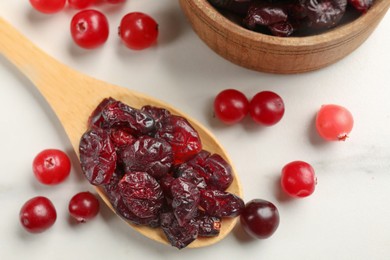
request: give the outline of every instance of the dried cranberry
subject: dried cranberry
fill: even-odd
[[[179,177],[174,180],[171,185],[172,203],[173,212],[177,220],[179,225],[182,226],[186,225],[189,221],[195,217],[197,213],[199,203],[200,195],[199,189],[193,184],[189,180]]]
[[[171,174],[168,174],[159,180],[159,183],[166,199],[171,199],[172,197],[171,188],[172,184],[175,179]]]
[[[336,26],[343,16],[346,10],[347,0],[308,0],[305,2],[307,15],[309,22],[309,26],[317,29],[330,28]]]
[[[125,147],[120,154],[121,159],[124,164],[127,171],[142,171],[146,172],[158,180],[168,173],[172,165],[173,161],[173,154],[171,145],[163,139],[159,139],[147,136],[142,136],[132,144]]]
[[[287,22],[279,22],[281,23],[276,23],[268,26],[268,27],[273,35],[281,37],[287,37],[291,35],[294,31],[294,29],[291,23]]]
[[[88,128],[94,127],[100,127],[104,119],[103,119],[102,115],[102,111],[107,105],[116,101],[116,100],[110,97],[102,100],[92,113],[88,119]]]
[[[172,212],[165,212],[167,213],[162,213],[160,217],[161,221],[161,226],[167,238],[171,245],[179,249],[185,248],[189,244],[195,240],[198,236],[199,225],[197,221],[193,220],[189,222],[183,226],[180,225]]]
[[[81,167],[85,176],[91,184],[95,185],[99,185],[108,183],[116,167],[117,155],[115,151],[115,148],[107,132],[99,128],[95,128],[88,131],[81,137],[79,149]]]
[[[201,151],[202,147],[201,140],[197,132],[186,119],[180,116],[172,115],[165,118],[161,122],[161,128],[157,130],[156,136],[154,137],[165,139],[172,147],[174,155],[174,164],[178,164],[183,162],[189,159]]]
[[[191,166],[188,164],[184,163],[180,165],[175,169],[175,176],[176,178],[181,177],[190,181],[190,182],[194,184],[200,189],[206,188],[207,185],[205,179],[198,173],[200,172],[196,170]]]
[[[225,191],[215,190],[200,190],[200,206],[205,210],[208,215],[219,217],[235,217],[239,215],[245,206],[245,204],[241,198],[231,193]]]
[[[157,127],[161,127],[161,123],[160,122],[165,118],[170,116],[172,114],[167,109],[146,105],[141,108],[141,111],[146,113],[152,117],[154,119],[157,126]]]
[[[255,30],[257,25],[264,26],[268,26],[273,24],[287,21],[288,17],[287,11],[282,7],[278,5],[264,2],[259,2],[253,1],[250,6],[248,10],[247,14],[243,21],[244,25],[251,30]]]
[[[198,221],[199,225],[199,234],[197,235],[204,237],[209,237],[218,236],[220,232],[221,226],[221,218],[208,215],[203,212],[201,212],[195,219]]]
[[[159,216],[153,216],[149,218],[141,218],[135,215],[124,202],[122,197],[119,191],[119,187],[118,186],[119,182],[122,177],[122,173],[115,172],[112,177],[109,183],[103,186],[104,190],[108,197],[111,204],[117,213],[119,215],[128,220],[134,224],[139,225],[147,225],[151,227],[155,227],[159,226]]]
[[[163,205],[163,193],[161,188],[158,182],[152,177],[148,174],[144,172],[128,172],[121,179],[118,184],[120,194],[122,197],[124,202],[131,211],[137,216],[141,218],[152,218],[158,216]]]
[[[216,7],[231,11],[238,14],[243,14],[247,13],[249,7],[252,0],[209,0],[210,3]]]
[[[153,118],[149,115],[137,109],[131,107],[119,101],[109,102],[102,110],[101,113],[103,120],[100,127],[105,128],[125,128],[129,132],[134,135],[138,136],[151,133],[151,132],[155,131],[155,123]]]
[[[211,177],[207,180],[207,184],[212,187],[221,190],[225,190],[229,187],[233,180],[232,169],[230,165],[218,154],[213,154],[207,158],[203,167],[211,174]]]
[[[136,138],[131,134],[127,132],[122,129],[117,129],[115,128],[110,130],[110,137],[112,141],[117,148],[121,148],[132,144],[135,142]]]

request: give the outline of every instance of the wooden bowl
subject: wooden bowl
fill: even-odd
[[[319,69],[334,63],[351,53],[363,43],[375,29],[390,7],[390,0],[375,0],[375,4],[371,7],[367,13],[350,22],[315,36],[293,37],[284,38],[272,36],[250,31],[231,21],[218,12],[207,0],[179,0],[182,9],[198,36],[214,51],[226,59],[243,67],[258,71],[283,74],[301,73]]]

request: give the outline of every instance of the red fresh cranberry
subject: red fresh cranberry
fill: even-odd
[[[91,219],[92,219],[98,214],[100,207],[98,199],[92,193],[88,192],[80,192],[73,196],[69,202],[68,208],[70,215],[74,218],[79,222],[85,222]]]
[[[44,184],[49,185],[53,185],[58,184],[62,182],[69,176],[71,168],[71,162],[69,158],[66,153],[60,150],[56,149],[47,149],[42,151],[35,157],[33,161],[33,166],[32,164],[34,174],[38,181]]]
[[[52,202],[47,198],[42,196],[38,196],[31,199],[26,202],[22,207],[20,211],[19,218],[20,216],[20,222],[25,229],[29,232],[34,233],[40,233],[46,230],[52,226],[56,222],[57,214],[55,208]]]

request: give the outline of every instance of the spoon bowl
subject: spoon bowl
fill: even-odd
[[[79,156],[79,142],[82,135],[87,129],[87,121],[90,114],[104,98],[111,97],[136,108],[140,108],[144,105],[151,105],[167,109],[172,113],[186,118],[198,132],[201,138],[204,149],[221,155],[233,168],[234,179],[228,191],[242,197],[242,191],[240,182],[231,161],[226,152],[211,132],[204,127],[194,119],[184,114],[174,107],[159,100],[129,89],[104,82],[80,73],[62,64],[42,51],[0,17],[0,29],[1,33],[0,50],[1,54],[17,67],[37,88],[49,104],[59,119],[77,156]],[[208,238],[199,238],[188,245],[189,249],[208,246],[218,242],[228,235],[233,230],[238,218],[227,218],[222,220],[222,224],[219,236]],[[161,229],[154,229],[144,226],[140,226],[130,223],[122,218],[130,226],[143,235],[155,241],[169,245],[169,243]],[[97,192],[102,199],[115,214],[115,211],[102,189],[96,187]]]

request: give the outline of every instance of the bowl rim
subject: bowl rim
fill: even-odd
[[[390,0],[375,0],[374,4],[367,12],[357,19],[319,34],[315,35],[305,36],[281,37],[263,34],[258,32],[251,31],[231,21],[222,14],[206,0],[183,0],[193,7],[192,9],[196,8],[207,17],[207,20],[201,19],[209,25],[215,32],[220,34],[226,38],[232,40],[231,34],[235,34],[246,41],[240,41],[241,46],[247,44],[253,48],[253,43],[260,42],[266,44],[284,47],[301,47],[332,42],[347,41],[346,35],[350,35],[350,38],[354,38],[356,34],[360,33],[363,28],[370,28],[372,23],[377,21],[376,17],[380,17],[381,12],[386,12],[390,6]],[[208,22],[213,20],[215,23]]]

